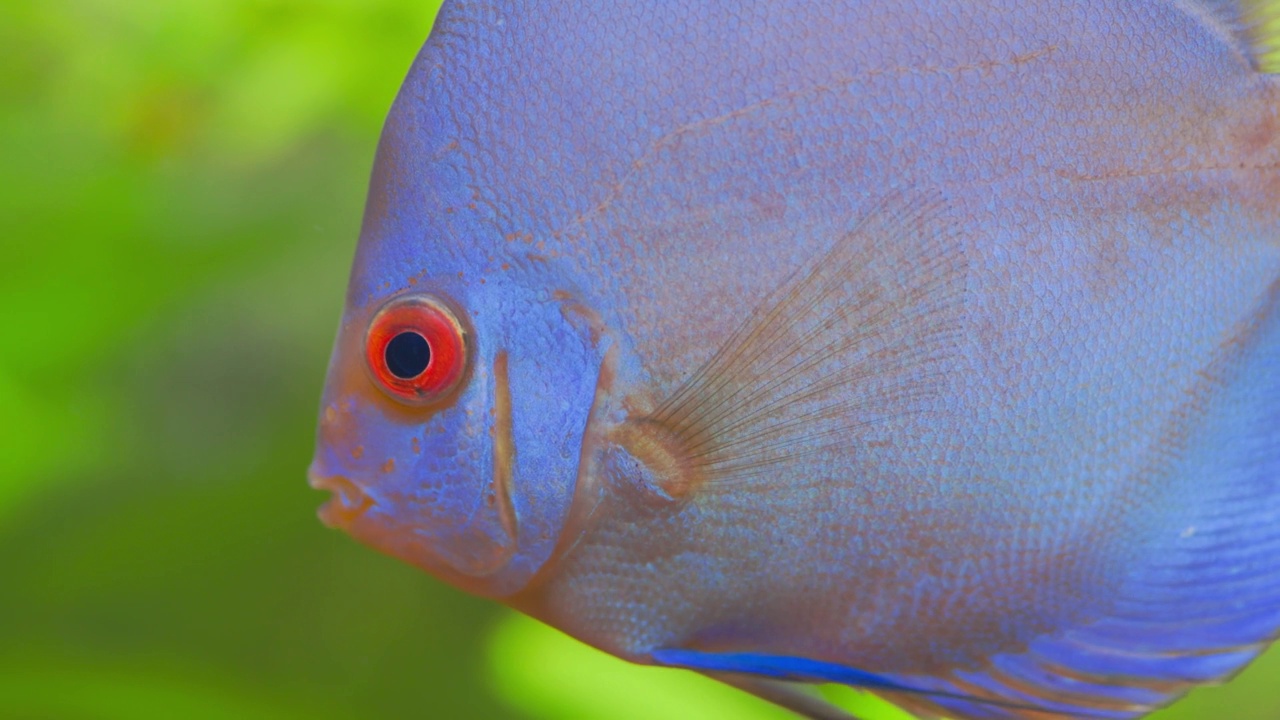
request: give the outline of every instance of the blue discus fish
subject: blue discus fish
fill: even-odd
[[[698,670],[816,718],[847,717],[806,692],[806,683],[840,682],[880,693],[925,718],[1135,718],[1249,663],[1280,630],[1280,77],[1263,72],[1264,11],[1245,0],[949,0],[558,2],[447,2],[387,119],[324,398],[311,483],[334,493],[322,519],[459,587],[506,603],[628,661]]]

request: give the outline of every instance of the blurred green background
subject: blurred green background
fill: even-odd
[[[470,598],[319,525],[313,511],[323,498],[305,486],[318,393],[340,306],[379,125],[431,23],[436,3],[410,0],[190,0],[153,2],[19,0],[0,4],[0,216],[4,235],[0,272],[0,718],[744,718],[785,718],[786,714],[689,673],[629,667],[486,602]],[[1204,690],[1160,718],[1280,718],[1280,655],[1272,654],[1226,688]],[[835,690],[850,707],[868,707],[866,698]],[[903,715],[873,708],[868,716],[885,720]]]

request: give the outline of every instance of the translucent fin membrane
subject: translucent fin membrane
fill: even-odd
[[[936,395],[944,360],[954,347],[965,279],[965,261],[941,199],[930,196],[903,197],[895,195],[874,207],[852,230],[836,240],[828,252],[762,301],[714,356],[642,423],[660,429],[697,483],[712,488],[770,476],[776,465],[848,440],[852,426],[915,411],[919,403]]]

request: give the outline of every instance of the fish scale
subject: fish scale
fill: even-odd
[[[840,717],[796,688],[811,682],[841,682],[880,693],[926,718],[1139,717],[1198,684],[1225,679],[1262,651],[1280,626],[1280,82],[1261,71],[1262,6],[1222,0],[800,2],[446,3],[386,122],[325,395],[312,485],[336,492],[321,516],[361,540],[476,594],[500,600],[630,661],[695,669],[813,717]],[[462,347],[456,367],[406,378],[367,344],[390,333],[384,319],[425,302],[450,321],[417,329],[432,347]]]

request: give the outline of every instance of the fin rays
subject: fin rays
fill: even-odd
[[[702,367],[645,419],[665,427],[679,442],[685,456],[712,485],[740,482],[779,462],[821,451],[832,444],[853,441],[851,434],[868,425],[921,412],[920,403],[936,395],[941,363],[953,347],[966,269],[958,241],[937,218],[944,206],[936,197],[903,198],[895,195],[875,206],[817,262],[802,269],[760,303]]]

